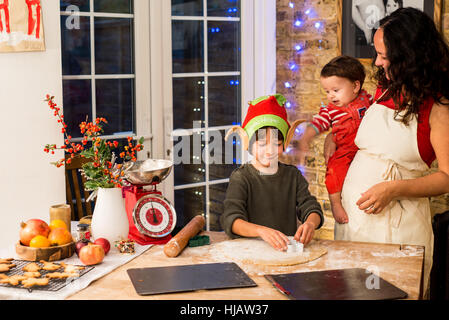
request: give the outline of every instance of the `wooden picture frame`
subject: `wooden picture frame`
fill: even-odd
[[[337,0],[337,42],[339,54],[346,54],[357,58],[361,61],[367,63],[371,63],[374,51],[367,42],[366,39],[369,35],[365,35],[362,30],[357,27],[352,17],[352,8],[354,0]],[[407,3],[413,3],[424,7],[423,11],[434,17],[433,18],[437,28],[441,33],[442,27],[442,0],[436,0],[432,1],[426,0],[403,0],[404,6],[414,6]],[[376,5],[379,1],[383,4],[383,0],[371,0],[372,2],[371,7]],[[380,9],[385,11],[385,6]],[[383,13],[379,13],[380,16]]]

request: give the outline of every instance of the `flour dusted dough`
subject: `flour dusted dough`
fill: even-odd
[[[260,238],[253,239],[243,238],[238,238],[240,239],[224,241],[216,244],[213,250],[222,255],[230,259],[247,263],[269,266],[287,266],[306,263],[316,259],[327,253],[327,249],[320,245],[317,241],[313,241],[304,247],[304,251],[302,253],[294,252],[289,253],[287,252],[278,251]]]

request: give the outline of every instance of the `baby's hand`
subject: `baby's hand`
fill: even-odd
[[[258,229],[258,235],[266,242],[276,249],[276,250],[285,251],[287,250],[287,246],[290,242],[286,235],[279,231],[274,229],[262,226]]]

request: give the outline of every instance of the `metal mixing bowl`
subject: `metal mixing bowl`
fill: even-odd
[[[149,159],[142,161],[130,162],[124,163],[124,178],[130,183],[134,185],[146,185],[157,184],[164,180],[170,173],[173,165],[173,162],[169,160],[157,159]]]

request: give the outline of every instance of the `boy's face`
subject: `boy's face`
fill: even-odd
[[[346,78],[335,76],[328,77],[320,77],[321,84],[327,95],[328,102],[333,104],[338,107],[342,107],[353,101],[358,95],[360,88],[360,82],[358,81],[353,82]]]
[[[271,128],[259,129],[259,136],[258,140],[253,143],[252,148],[252,153],[258,162],[260,164],[264,167],[269,167],[277,163],[279,157],[283,151],[283,144],[282,137],[278,137],[278,131]]]

